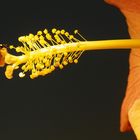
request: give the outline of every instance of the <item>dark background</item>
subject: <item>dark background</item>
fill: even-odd
[[[18,78],[17,73],[14,73],[14,78],[11,80],[6,79],[4,75],[4,68],[0,70],[1,73],[0,78],[0,138],[2,140],[100,140],[105,139],[112,140],[132,140],[136,139],[134,133],[122,133],[119,131],[120,111],[122,101],[124,97],[127,81],[129,63],[128,65],[129,50],[102,50],[98,51],[86,51],[81,57],[78,64],[72,64],[68,66],[63,70],[57,70],[49,75],[32,80],[28,76],[23,79]],[[75,29],[79,29],[80,33],[88,40],[95,40],[118,39],[129,38],[127,27],[124,16],[114,7],[107,4],[102,0],[85,1],[49,1],[45,1],[19,1],[14,3],[14,1],[3,1],[0,6],[0,42],[9,44],[18,45],[18,36],[25,35],[31,33],[35,33],[39,30],[56,28],[61,29],[63,28],[71,33]]]

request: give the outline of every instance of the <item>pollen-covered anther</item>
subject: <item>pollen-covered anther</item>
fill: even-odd
[[[53,58],[56,60],[54,61],[59,61],[61,59],[58,57]]]
[[[48,60],[45,64],[46,67],[49,67],[50,66],[50,62]]]
[[[75,30],[74,33],[77,34],[78,32],[78,30]]]
[[[44,40],[44,36],[42,34],[39,38],[40,40]]]
[[[14,49],[15,47],[12,45],[9,46],[10,49]]]
[[[31,74],[30,77],[31,79],[35,79],[34,78],[38,77],[38,72],[36,70],[36,72]]]
[[[43,70],[39,72],[40,73],[38,74],[43,76],[49,73],[49,70],[47,68],[43,69]]]
[[[25,36],[25,38],[24,42],[28,43],[30,40],[29,36]]]
[[[25,42],[26,40],[25,36],[22,36],[18,38],[18,41],[21,42]]]
[[[48,33],[47,35],[46,33],[46,38],[51,41],[52,40],[52,36]]]
[[[29,38],[31,41],[34,37],[34,35],[30,33],[29,36]]]
[[[58,35],[61,33],[60,29],[59,31],[58,29],[55,33]]]
[[[56,33],[57,30],[54,28],[52,29],[52,33]]]
[[[22,48],[20,47],[16,47],[16,52],[21,52],[22,50]]]
[[[60,62],[55,62],[54,65],[56,67],[58,67],[60,64]]]
[[[69,64],[68,63],[65,59],[65,61],[63,61],[63,63],[65,66]]]
[[[61,40],[59,36],[58,35],[54,35],[54,37],[57,42],[57,43],[61,43]]]
[[[43,69],[44,67],[44,65],[39,63],[37,63],[36,66],[37,69]]]
[[[47,28],[46,30],[45,28],[43,32],[45,33],[43,34],[45,34],[49,33],[48,32]]]
[[[54,71],[55,69],[56,68],[52,65],[50,68],[51,71]]]
[[[62,36],[63,35],[65,34],[65,30],[63,28],[61,31]]]
[[[71,56],[69,57],[68,58],[69,63],[73,63],[73,60]]]
[[[72,35],[70,35],[69,38],[71,40],[75,37]]]
[[[63,69],[64,67],[61,63],[59,66],[60,69]]]
[[[65,32],[65,36],[68,37],[69,35],[69,33],[67,32]]]
[[[75,59],[74,62],[76,65],[78,63],[78,59]]]
[[[39,43],[43,46],[46,45],[46,41],[42,39],[40,41],[39,39]]]
[[[64,56],[67,56],[69,54],[66,52],[64,52]]]
[[[34,37],[35,41],[38,41],[39,39],[38,35],[35,35]]]
[[[61,42],[61,44],[65,44],[66,43],[63,39]]]
[[[23,70],[25,70],[26,66],[24,65],[20,68]]]
[[[38,31],[37,34],[38,35],[42,35],[42,31]]]

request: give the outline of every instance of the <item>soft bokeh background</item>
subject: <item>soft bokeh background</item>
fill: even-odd
[[[3,140],[100,140],[105,139],[112,140],[130,140],[135,139],[135,135],[132,133],[120,133],[119,128],[119,116],[122,100],[124,96],[127,82],[128,70],[128,62],[129,50],[102,50],[96,51],[85,52],[80,59],[79,63],[70,65],[63,70],[57,70],[49,75],[32,80],[27,77],[23,79],[18,78],[16,71],[14,74],[14,78],[11,80],[7,80],[4,75],[4,69],[0,69],[0,133],[0,139]],[[4,1],[1,3],[0,14],[0,42],[9,44],[18,45],[19,43],[17,39],[19,36],[37,32],[38,30],[46,28],[51,29],[55,27],[59,29],[63,28],[72,33],[75,29],[79,29],[81,34],[88,40],[95,40],[118,39],[129,38],[125,21],[125,19],[118,9],[106,4],[103,0],[83,1],[49,1],[19,1],[15,3],[12,1]]]

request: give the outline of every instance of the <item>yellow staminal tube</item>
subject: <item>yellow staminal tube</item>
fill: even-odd
[[[115,49],[125,49],[136,48],[140,48],[140,40],[138,39],[127,39],[123,40],[123,39],[121,40],[113,40],[95,41],[87,41],[72,43],[63,44],[51,46],[52,47],[41,48],[37,50],[31,51],[29,53],[19,56],[12,55],[8,53],[5,56],[5,63],[8,64],[5,74],[8,79],[11,79],[13,74],[13,70],[18,68],[18,66],[25,63],[30,60],[31,62],[35,60],[33,59],[39,59],[39,58],[45,61],[44,59],[48,59],[51,60],[51,58],[47,58],[47,57],[51,57],[54,59],[53,57],[58,57],[54,55],[60,54],[61,56],[66,54],[67,53],[77,52],[82,51],[96,50]],[[50,73],[54,68],[55,67],[50,68],[50,70],[46,71],[46,74]],[[73,61],[75,60],[75,64],[79,60],[75,58]],[[36,76],[30,78],[33,78],[39,75],[39,71],[38,74],[36,72]],[[25,74],[21,74],[20,72],[20,77],[21,77]],[[67,57],[67,61],[71,57]],[[44,74],[45,76],[45,72],[44,70]],[[51,64],[50,62],[49,67]],[[43,59],[42,57],[43,55]],[[60,66],[62,66],[61,64]],[[65,66],[65,63],[64,64]]]
[[[39,76],[43,76],[48,74],[55,70],[57,68],[63,69],[67,64],[74,63],[78,63],[78,61],[80,57],[84,51],[96,50],[115,49],[125,49],[136,48],[140,48],[140,40],[138,39],[127,39],[113,40],[87,41],[76,29],[74,32],[75,35],[72,35],[67,32],[63,29],[62,30],[52,29],[51,35],[47,29],[46,29],[42,32],[43,31],[38,31],[36,35],[30,34],[25,36],[21,36],[18,40],[22,43],[22,46],[15,47],[12,45],[8,47],[11,49],[15,49],[16,53],[20,53],[23,55],[13,55],[5,51],[3,52],[5,53],[0,52],[3,57],[5,64],[7,64],[5,74],[8,79],[11,79],[13,76],[13,71],[19,68],[21,68],[21,72],[19,73],[19,77],[24,77],[26,72],[30,71],[30,78],[33,79]],[[83,41],[81,41],[75,37],[77,34],[79,36],[78,37],[82,38]]]

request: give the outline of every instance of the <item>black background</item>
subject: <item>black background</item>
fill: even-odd
[[[120,110],[122,101],[124,97],[127,81],[128,71],[129,63],[128,65],[129,50],[119,50],[114,50],[86,51],[81,57],[78,64],[72,64],[68,66],[63,70],[57,70],[49,75],[32,80],[28,76],[23,79],[18,78],[18,73],[14,72],[14,78],[11,80],[6,79],[4,75],[5,68],[1,68],[0,83],[0,139],[3,140],[100,140],[105,139],[112,140],[130,140],[135,139],[135,135],[131,132],[123,133],[119,132]],[[34,33],[47,27],[50,31],[53,28],[64,29],[70,32],[74,32],[74,29],[79,29],[80,33],[88,40],[95,40],[118,39],[129,38],[127,27],[124,16],[114,7],[107,4],[102,0],[84,1],[54,1],[56,0],[48,1],[18,1],[14,3],[14,1],[2,1],[0,9],[0,42],[9,44],[18,45],[18,36]]]

